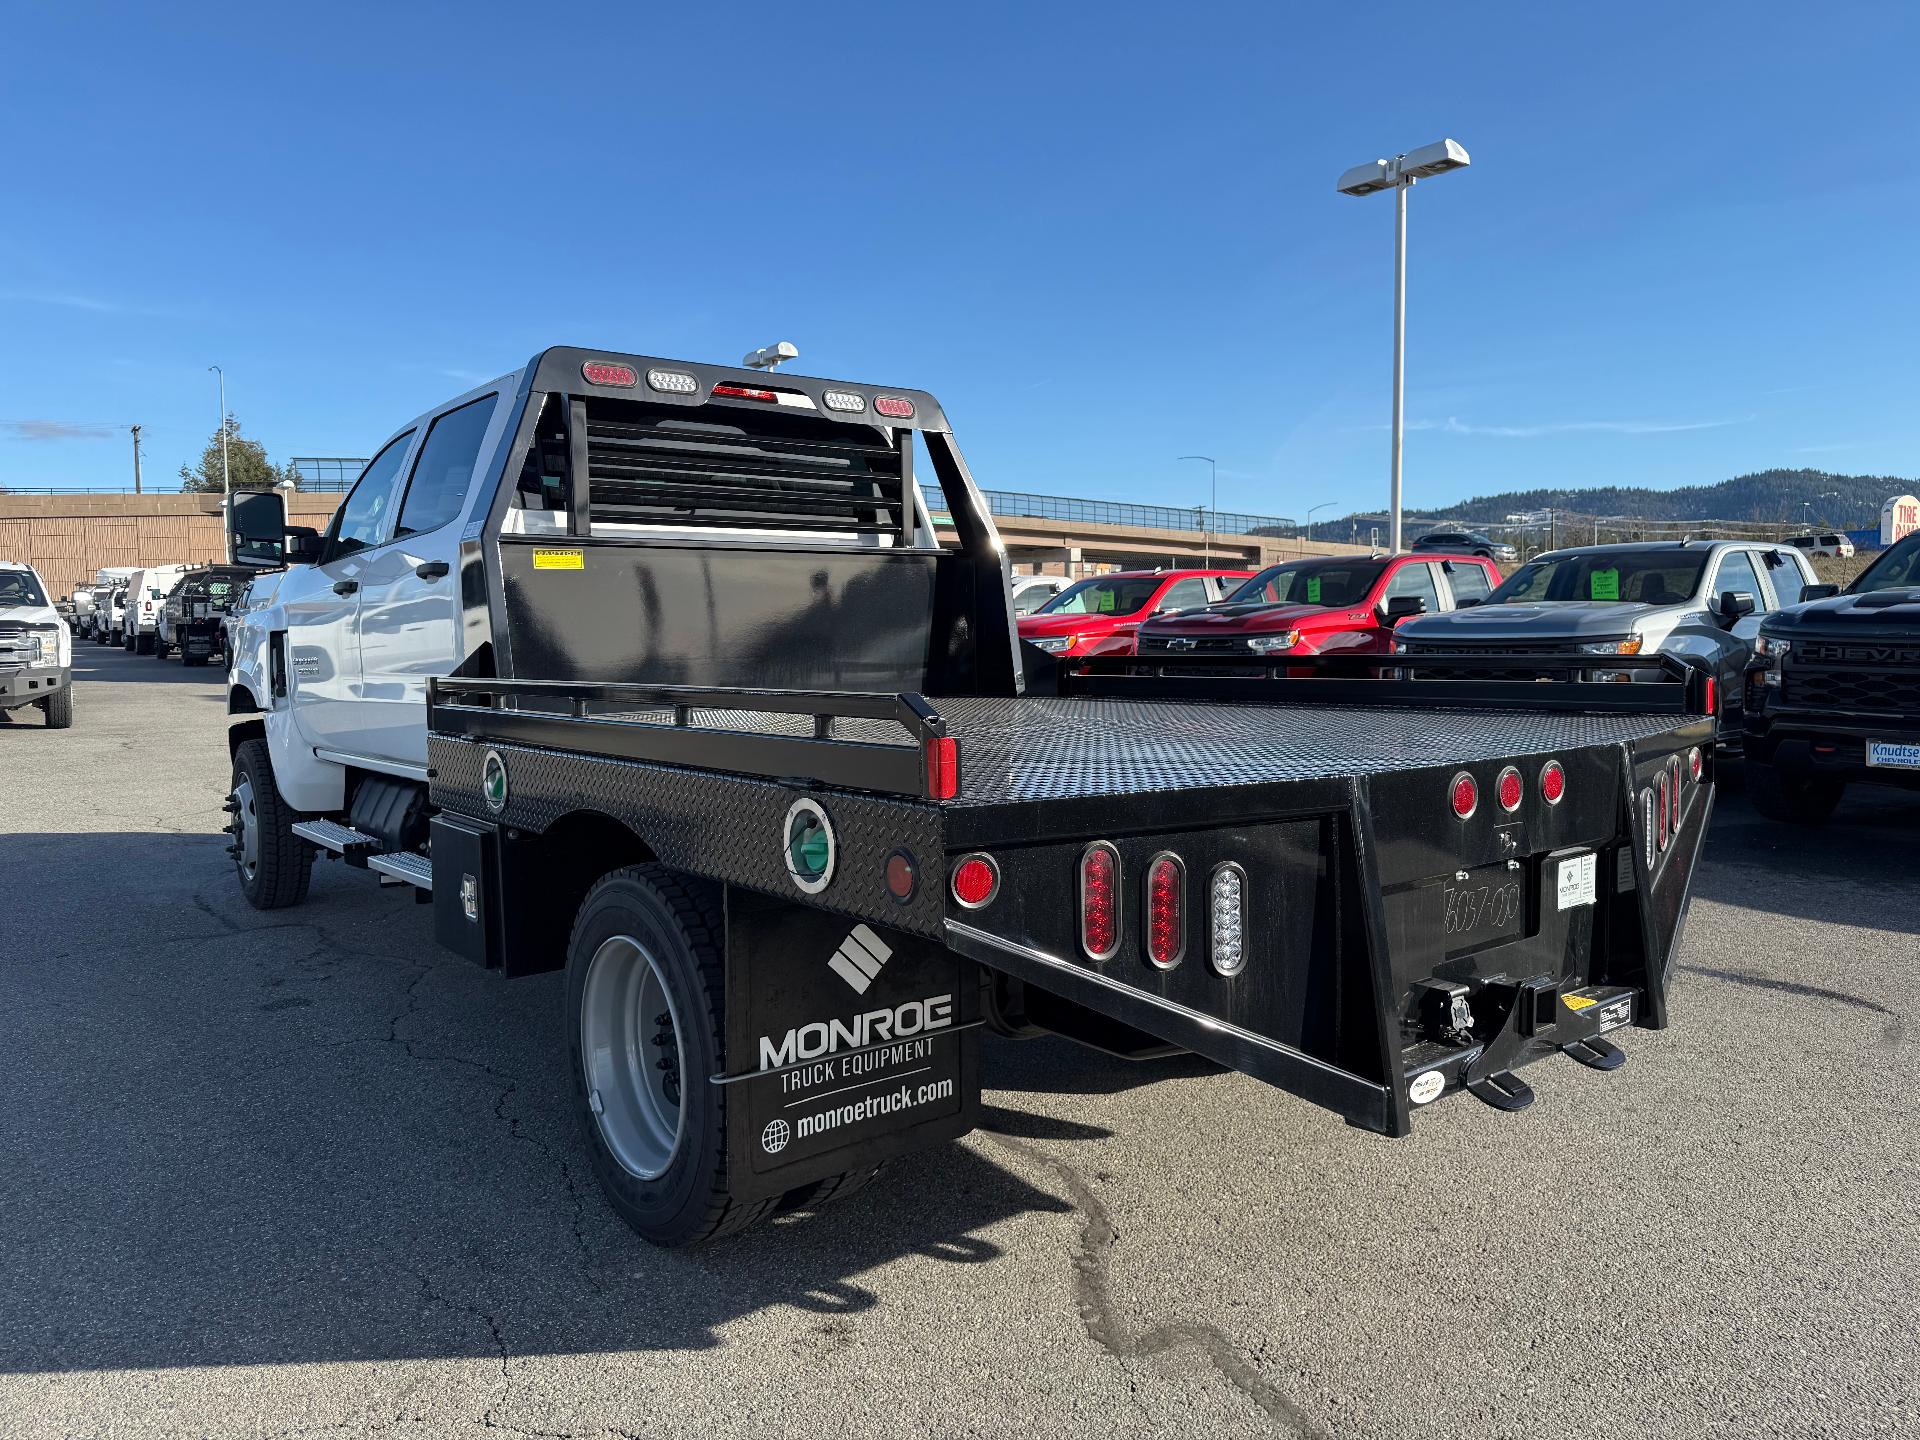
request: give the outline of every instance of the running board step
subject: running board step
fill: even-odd
[[[410,852],[397,852],[370,856],[367,862],[367,868],[429,892],[433,889],[432,861],[427,857]]]
[[[293,833],[352,862],[365,863],[369,857],[379,854],[384,842],[377,837],[328,819],[312,819],[294,822],[291,828]]]

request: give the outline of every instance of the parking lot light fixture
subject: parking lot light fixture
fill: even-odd
[[[1404,424],[1404,379],[1406,192],[1416,181],[1468,166],[1471,160],[1463,147],[1449,138],[1393,157],[1350,168],[1336,183],[1340,193],[1360,197],[1388,189],[1396,191],[1396,224],[1392,426],[1390,498],[1390,552],[1397,553],[1402,549],[1402,463]]]
[[[1324,502],[1310,508],[1307,513],[1307,533],[1306,538],[1310,544],[1312,539],[1313,516],[1321,509],[1329,508],[1340,502]]]

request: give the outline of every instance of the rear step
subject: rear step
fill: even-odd
[[[376,837],[327,819],[311,819],[294,822],[291,828],[293,833],[352,862],[363,864],[381,852],[384,842]]]
[[[429,892],[433,889],[433,876],[431,859],[408,851],[371,856],[366,862],[369,869]]]

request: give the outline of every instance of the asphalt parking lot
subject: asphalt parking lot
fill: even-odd
[[[599,1199],[564,1102],[559,976],[505,983],[432,946],[428,909],[325,862],[304,908],[262,915],[240,900],[218,830],[227,769],[220,674],[79,644],[75,729],[50,733],[33,713],[0,724],[0,1194],[0,1435],[13,1436],[853,1435],[1858,1436],[1920,1433],[1920,1035],[1920,797],[1850,796],[1835,827],[1813,836],[1770,825],[1723,791],[1687,935],[1674,1029],[1627,1034],[1624,1070],[1534,1066],[1538,1104],[1509,1116],[1460,1098],[1423,1115],[1411,1141],[1382,1141],[1254,1082],[1187,1060],[1132,1067],[1053,1042],[989,1047],[988,1129],[885,1176],[857,1198],[694,1253],[661,1254],[632,1237]]]

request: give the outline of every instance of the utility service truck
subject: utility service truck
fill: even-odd
[[[610,1203],[647,1240],[683,1245],[852,1191],[889,1159],[965,1134],[979,1116],[981,1034],[1062,1036],[1127,1057],[1195,1051],[1388,1137],[1409,1134],[1417,1111],[1459,1091],[1511,1111],[1534,1098],[1519,1069],[1551,1056],[1612,1070],[1620,1030],[1666,1026],[1668,982],[1711,805],[1713,681],[1674,662],[1644,684],[1421,677],[1419,662],[1302,657],[1163,675],[1128,658],[1061,661],[1017,640],[1005,553],[937,400],[921,391],[559,347],[405,425],[371,460],[323,535],[291,534],[232,622],[230,831],[239,886],[256,907],[299,903],[320,854],[413,889],[446,947],[509,978],[563,969],[568,1065],[585,1136]],[[958,545],[942,547],[915,479],[924,466],[941,485]],[[1443,655],[1451,674],[1487,660]]]

